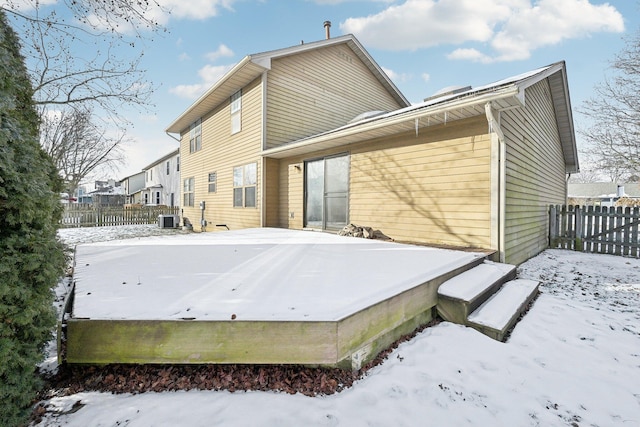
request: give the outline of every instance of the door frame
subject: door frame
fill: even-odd
[[[342,157],[348,157],[347,176],[346,201],[345,213],[346,221],[344,225],[349,224],[350,192],[350,178],[351,156],[350,152],[341,152],[341,153],[311,158],[303,161],[304,166],[303,187],[303,228],[322,230],[338,230],[342,227],[327,227],[326,203],[327,195],[325,190],[326,182],[326,176],[324,173],[327,159]],[[308,163],[315,162],[317,161],[323,161],[323,174],[322,209],[322,218],[320,227],[314,226],[309,226],[307,222],[307,206],[308,194],[307,181]]]

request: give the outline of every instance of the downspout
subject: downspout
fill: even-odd
[[[499,168],[498,173],[497,216],[498,214],[497,223],[498,228],[497,233],[497,250],[500,262],[505,262],[505,233],[506,189],[506,164],[505,166],[506,151],[504,134],[500,128],[499,115],[498,111],[498,121],[494,115],[494,110],[490,101],[485,104],[485,112],[488,123],[489,133],[495,133],[498,139],[498,162]]]
[[[265,156],[261,155],[260,187],[260,227],[265,227],[267,222],[266,215],[267,208],[266,187],[266,181],[267,175],[266,171],[267,165],[267,160]],[[267,144],[267,133],[266,129],[267,119],[267,71],[263,72],[261,77],[262,89],[262,112],[261,116],[262,120],[261,127],[261,143],[263,152],[266,148]]]
[[[181,143],[181,140],[177,138],[172,135],[167,131],[164,132],[170,137],[175,140],[179,143]]]

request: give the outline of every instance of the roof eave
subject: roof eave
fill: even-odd
[[[572,110],[565,64],[563,62],[561,68],[557,74],[550,76],[549,80],[553,95],[553,101],[556,112],[556,118],[565,160],[566,173],[577,173],[580,171],[578,154]]]
[[[342,36],[333,38],[266,52],[249,55],[244,58],[229,71],[215,84],[199,98],[182,114],[165,129],[166,133],[180,134],[192,123],[216,107],[233,93],[263,73],[271,68],[271,60],[301,53],[309,50],[346,43],[363,62],[398,103],[402,106],[407,106],[411,104],[352,34]]]
[[[175,156],[179,155],[179,148],[177,148],[164,156],[156,160],[152,163],[142,169],[142,173],[143,172]]]
[[[392,112],[384,116],[378,117],[362,122],[349,125],[290,143],[285,145],[262,151],[262,156],[274,158],[283,158],[295,155],[304,154],[323,149],[337,147],[363,141],[369,139],[372,131],[387,128],[386,135],[392,135],[402,131],[398,125],[409,123],[413,129],[415,120],[446,113],[450,111],[468,108],[478,105],[482,106],[487,102],[503,99],[512,98],[514,103],[519,104],[519,88],[513,84],[501,88],[497,91],[490,92],[469,97],[458,98],[442,103],[430,105],[413,109],[405,109],[397,113]],[[484,106],[477,111],[476,115],[484,114]]]
[[[221,103],[221,102],[243,86],[238,87],[238,85],[246,81],[247,84],[264,72],[265,68],[251,61],[251,56],[246,56],[201,96],[164,130],[168,133],[180,134],[183,131],[191,124]],[[235,76],[239,76],[241,71],[246,71],[241,79],[234,79]]]

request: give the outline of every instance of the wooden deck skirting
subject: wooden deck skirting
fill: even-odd
[[[195,364],[212,363],[243,364],[294,364],[338,367],[357,370],[399,338],[433,319],[438,287],[446,280],[482,262],[482,257],[474,261],[336,321],[247,321],[239,320],[213,321],[187,320],[97,320],[74,318],[66,319],[66,362],[73,364],[145,363],[154,364]]]

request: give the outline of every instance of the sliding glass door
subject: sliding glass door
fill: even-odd
[[[305,162],[305,226],[310,228],[329,229],[338,229],[344,227],[348,220],[348,204],[349,170],[350,156],[344,154]]]

